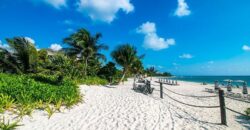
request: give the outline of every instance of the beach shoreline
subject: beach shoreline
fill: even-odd
[[[219,108],[214,108],[210,109],[204,108],[195,108],[181,104],[170,99],[164,95],[162,100],[160,97],[159,86],[156,82],[156,78],[153,78],[152,84],[155,89],[152,95],[145,95],[132,90],[133,84],[133,79],[128,79],[128,81],[121,85],[109,86],[91,86],[81,85],[81,92],[84,97],[84,102],[80,103],[69,110],[65,109],[60,113],[55,113],[49,120],[45,111],[36,110],[32,115],[32,117],[25,116],[21,122],[22,126],[18,127],[19,130],[87,130],[101,130],[105,129],[110,130],[121,129],[125,130],[130,129],[134,130],[139,129],[157,129],[161,130],[178,129],[192,130],[209,129],[219,130],[224,129],[233,130],[237,129],[246,130],[250,128],[250,123],[241,116],[237,114],[227,111],[227,118],[228,126],[220,125],[220,112]],[[180,86],[173,86],[165,85],[163,86],[175,92],[188,95],[209,96],[215,95],[212,93],[208,93],[203,90],[207,87],[211,88],[214,86],[208,85],[204,86],[193,82],[189,82],[179,81]],[[172,97],[186,103],[204,106],[215,106],[219,104],[218,97],[208,98],[193,98],[180,96],[166,91],[166,90],[163,91]],[[242,103],[237,101],[226,99],[226,105],[242,113],[249,104]],[[14,115],[5,114],[5,116],[12,116]]]

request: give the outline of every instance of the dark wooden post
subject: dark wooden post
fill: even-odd
[[[161,82],[160,84],[160,98],[164,99],[163,98],[163,87]]]
[[[219,87],[218,80],[217,80],[213,83],[215,83],[215,88],[213,89],[217,90],[219,89]]]
[[[146,82],[148,83],[148,88],[149,94],[152,94],[151,81]]]
[[[219,100],[220,104],[221,118],[221,124],[226,125],[227,125],[226,116],[226,109],[224,95],[224,91],[220,89],[219,92]]]

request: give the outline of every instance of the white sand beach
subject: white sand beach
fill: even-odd
[[[143,130],[203,130],[217,130],[221,129],[236,130],[245,130],[250,129],[250,120],[246,120],[240,115],[227,111],[227,118],[228,126],[220,125],[220,112],[219,108],[196,108],[180,104],[165,96],[162,100],[159,95],[159,86],[152,86],[157,90],[151,95],[145,95],[132,90],[133,79],[130,79],[122,85],[108,87],[100,86],[89,86],[81,85],[81,91],[84,96],[84,102],[80,103],[69,110],[65,109],[62,113],[55,113],[49,120],[46,113],[47,112],[36,110],[32,115],[32,117],[25,116],[21,122],[22,126],[17,128],[21,130]],[[182,94],[199,95],[215,95],[203,91],[207,87],[212,87],[212,85],[203,86],[198,83],[179,81],[180,86],[171,86],[163,85],[174,91]],[[218,105],[219,101],[218,97],[208,98],[189,98],[173,94],[166,91],[164,91],[174,98],[190,104],[207,106],[212,105]],[[241,112],[244,112],[245,109],[250,106],[249,104],[226,99],[226,105],[229,107]]]

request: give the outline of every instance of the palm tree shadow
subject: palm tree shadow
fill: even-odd
[[[248,117],[240,115],[241,116],[236,116],[236,121],[246,128],[250,130],[250,117]]]
[[[109,85],[103,85],[103,87],[110,88],[117,88],[115,86]]]

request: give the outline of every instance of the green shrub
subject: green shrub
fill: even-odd
[[[0,94],[0,110],[1,108],[0,112],[2,110],[3,111],[5,109],[9,110],[12,106],[13,108],[14,103],[14,99],[10,96],[2,94]]]
[[[62,81],[62,76],[57,74],[58,75],[52,75],[38,74],[31,74],[30,77],[31,78],[35,80],[36,81],[37,81],[41,82],[55,85],[59,85]]]
[[[245,111],[246,115],[249,116],[250,116],[250,108],[247,108]]]
[[[104,79],[102,79],[98,77],[87,77],[83,79],[76,80],[77,84],[93,85],[107,85],[108,83],[108,81]]]
[[[111,62],[108,63],[104,66],[102,67],[98,73],[98,76],[107,80],[111,82],[113,82],[114,77],[116,73],[116,69],[117,70],[115,66],[115,63]]]
[[[44,106],[41,104],[45,104],[49,103],[54,105],[59,104],[70,106],[71,106],[77,103],[81,100],[81,97],[79,88],[76,84],[71,81],[67,80],[63,80],[59,85],[52,84],[36,81],[29,76],[25,75],[16,75],[0,74],[0,111],[2,107],[3,108],[9,107],[13,104],[16,104],[17,107],[19,107],[19,112],[21,116],[24,113],[30,113],[28,112],[24,112],[22,111],[26,111],[27,106],[34,108],[40,108]]]

